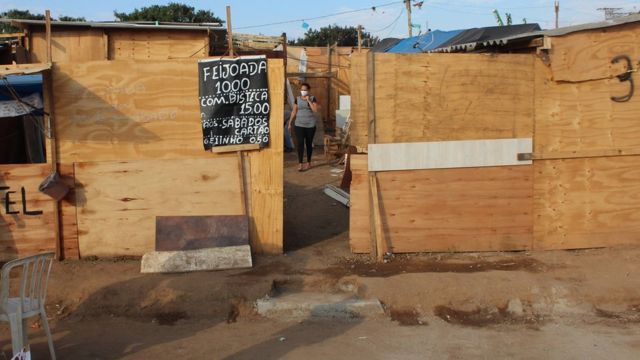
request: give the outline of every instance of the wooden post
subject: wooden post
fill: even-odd
[[[408,31],[409,37],[412,37],[412,30],[411,11],[411,1],[409,0],[405,0],[406,10],[407,10],[408,24]]]
[[[554,3],[555,22],[555,28],[557,29],[559,26],[559,0],[555,0]]]
[[[327,77],[327,94],[326,99],[327,97],[326,106],[326,120],[325,124],[329,125],[330,116],[331,112],[330,110],[331,106],[331,88],[332,84],[331,77]],[[331,73],[332,69],[332,47],[330,43],[329,42],[327,46],[328,62],[327,60],[328,68],[328,73]]]
[[[386,250],[386,244],[384,237],[377,182],[377,176],[376,172],[369,172],[369,188],[370,192],[369,201],[371,242],[372,256],[379,261],[383,261]],[[367,110],[369,127],[368,140],[368,144],[375,144],[377,140],[376,132],[375,109],[375,53],[371,50],[367,55],[367,93],[368,105]]]
[[[241,200],[242,214],[247,216],[247,210],[248,206],[247,201],[245,185],[244,155],[243,151],[237,151],[239,171],[240,181],[240,190]]]
[[[358,42],[358,50],[359,54],[361,52],[362,42],[362,26],[360,25],[359,24],[357,28]]]
[[[45,19],[46,41],[46,55],[47,63],[52,63],[52,45],[51,22],[50,10],[46,10],[45,15]]]
[[[226,11],[227,33],[227,38],[228,44],[229,56],[233,57],[234,55],[233,38],[232,32],[231,13],[231,8],[230,6],[226,6]]]
[[[287,41],[287,37],[286,33],[283,33],[282,35],[283,47],[283,59],[284,63],[285,73],[286,75],[287,69],[288,54],[287,45],[288,47]]]

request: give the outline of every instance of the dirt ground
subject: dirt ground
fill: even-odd
[[[256,256],[254,269],[184,274],[144,275],[139,273],[139,261],[130,259],[96,259],[55,263],[49,290],[48,313],[51,318],[58,359],[425,359],[507,358],[528,359],[640,359],[640,248],[595,249],[578,251],[397,255],[389,263],[373,264],[367,256],[350,254],[348,244],[348,209],[322,193],[326,183],[340,184],[339,167],[319,163],[309,172],[297,173],[294,154],[287,154],[285,168],[285,256]],[[362,298],[378,298],[385,306],[385,315],[375,318],[355,318],[348,321],[310,319],[303,321],[262,318],[254,312],[252,303],[259,298],[293,292],[318,292],[345,293]],[[37,321],[30,328],[32,351],[36,359],[48,357],[45,339]],[[0,328],[2,349],[9,359],[10,339],[7,326]]]

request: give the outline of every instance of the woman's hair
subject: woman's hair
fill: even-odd
[[[301,84],[301,88],[304,86],[306,86],[309,91],[311,88],[311,86],[307,83],[306,82]]]

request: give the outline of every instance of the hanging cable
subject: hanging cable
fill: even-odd
[[[255,25],[236,27],[233,29],[245,29],[278,25],[299,22],[306,21],[315,20],[337,16],[347,14],[365,11],[374,11],[379,8],[400,4],[404,3],[404,1],[396,1],[392,2],[379,5],[375,5],[370,7],[352,10],[340,12],[314,17],[283,21],[278,22]]]

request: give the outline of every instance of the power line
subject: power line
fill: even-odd
[[[364,11],[374,11],[378,8],[380,8],[403,3],[405,1],[396,1],[392,2],[379,5],[375,5],[370,7],[340,12],[314,17],[283,21],[278,22],[255,25],[236,27],[233,29],[245,29],[262,27],[300,22],[304,21],[315,20],[337,16],[347,14],[359,12]]]
[[[397,23],[400,18],[404,12],[404,8],[402,8],[400,12],[396,18],[391,23],[384,27],[380,29],[376,30],[368,31],[370,33],[377,33],[383,31]]]

